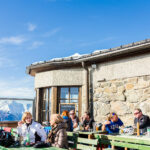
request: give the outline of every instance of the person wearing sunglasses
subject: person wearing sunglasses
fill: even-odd
[[[140,108],[136,108],[134,111],[134,117],[135,115],[134,121],[135,129],[137,126],[137,122],[139,122],[140,133],[144,134],[147,130],[147,127],[150,127],[150,119],[147,115],[143,115],[143,114]]]
[[[123,123],[116,113],[112,112],[112,114],[111,112],[107,119],[107,121],[105,121],[102,127],[102,131],[107,131],[108,134],[118,134],[119,132],[119,127],[123,128],[124,127]]]
[[[76,115],[74,110],[71,110],[69,113],[71,119],[73,123],[73,128],[77,128],[79,123],[79,119]]]

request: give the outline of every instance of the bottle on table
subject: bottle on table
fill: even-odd
[[[26,136],[26,146],[30,146],[30,137],[29,132]]]
[[[140,131],[139,126],[139,122],[137,122],[137,136],[140,136]]]
[[[79,123],[79,130],[82,131],[83,129],[82,123]]]
[[[97,124],[96,126],[96,131],[100,130],[99,129],[99,126]]]

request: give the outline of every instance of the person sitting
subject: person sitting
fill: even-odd
[[[147,115],[143,115],[142,111],[140,110],[142,109],[136,108],[134,112],[134,117],[135,115],[134,122],[135,127],[137,127],[137,122],[139,122],[139,128],[141,131],[139,132],[145,133],[147,131],[147,127],[150,127],[150,120],[148,116]]]
[[[71,110],[69,113],[71,119],[73,123],[73,128],[77,128],[79,123],[79,119],[76,115],[74,110]]]
[[[85,112],[84,116],[81,118],[82,122],[82,126],[84,127],[84,131],[85,129],[86,131],[93,128],[93,123],[94,121],[91,117],[89,112]]]
[[[31,145],[37,142],[42,141],[44,142],[46,139],[47,138],[46,133],[40,123],[38,123],[32,120],[32,116],[30,112],[25,112],[22,117],[22,120],[18,122],[18,126],[17,128],[19,136],[22,136],[25,143],[23,144],[30,145]]]
[[[58,114],[53,114],[52,113],[50,122],[52,129],[49,133],[48,135],[47,142],[51,144],[52,146],[60,148],[66,148],[66,149],[68,148],[67,133],[66,134],[67,125],[64,121],[62,117]]]
[[[62,112],[62,118],[65,120],[63,121],[67,123],[67,129],[65,130],[70,131],[72,132],[73,130],[73,123],[70,117],[69,116],[69,112],[65,110],[65,111]]]
[[[119,117],[118,117],[116,113],[112,112],[112,114],[111,112],[106,122],[105,121],[102,127],[102,131],[105,131],[106,130],[108,134],[118,134],[119,132],[119,127],[124,127],[123,123]]]

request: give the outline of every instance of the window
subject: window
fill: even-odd
[[[79,87],[61,87],[60,89],[59,96],[59,100],[58,98],[59,104],[59,113],[62,113],[62,111],[67,110],[69,111],[73,109],[74,111],[75,109],[77,116],[78,114],[78,110],[79,94]]]
[[[42,100],[42,122],[47,121],[49,122],[50,118],[51,110],[51,88],[45,88],[43,89]]]

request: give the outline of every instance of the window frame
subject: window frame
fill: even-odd
[[[44,87],[46,88],[42,88],[42,102],[41,113],[42,119],[41,117],[42,122],[48,121],[49,123],[50,119],[51,111],[51,107],[52,101],[51,103],[52,99],[51,96],[52,92],[52,88],[50,87]],[[44,103],[45,105],[47,101],[47,107],[43,106]],[[46,116],[43,115],[44,112]],[[45,100],[45,104],[44,102]],[[46,113],[47,111],[47,115]]]
[[[58,88],[57,103],[57,113],[61,114],[60,113],[60,106],[61,104],[65,105],[70,104],[74,104],[76,107],[75,108],[75,112],[76,110],[78,104],[78,115],[80,118],[81,114],[81,103],[82,105],[81,100],[81,86],[61,86],[59,87]],[[72,98],[70,96],[70,89],[72,88],[78,88],[78,99]],[[61,88],[69,88],[69,94],[68,98],[61,98]],[[61,103],[61,100],[67,100],[70,102],[68,103],[69,102],[65,103]],[[76,100],[79,102],[75,103],[72,103],[71,100]]]

